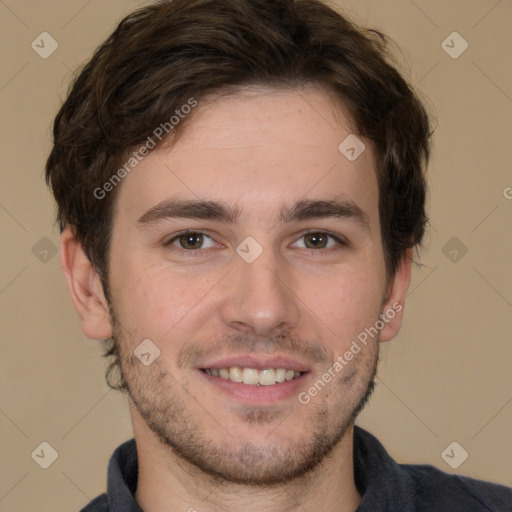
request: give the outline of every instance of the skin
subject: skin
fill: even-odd
[[[123,373],[130,389],[128,397],[139,459],[139,475],[136,500],[145,511],[189,510],[208,511],[274,511],[316,510],[353,512],[362,500],[354,481],[352,458],[354,413],[366,396],[374,376],[380,342],[391,340],[400,328],[403,311],[399,311],[365,347],[307,404],[300,403],[296,395],[265,405],[248,404],[220,392],[196,368],[202,362],[235,354],[284,355],[297,358],[311,366],[298,391],[305,391],[349,349],[353,340],[395,304],[404,304],[411,268],[411,254],[406,252],[394,277],[386,275],[378,210],[378,190],[371,145],[352,163],[338,151],[338,145],[352,132],[349,120],[325,92],[312,88],[304,90],[248,90],[212,101],[200,102],[189,125],[174,147],[152,151],[118,186],[109,259],[110,311],[97,274],[69,229],[62,234],[61,258],[74,304],[82,320],[83,332],[92,339],[104,339],[114,335],[120,345]],[[143,226],[139,220],[149,209],[168,199],[211,199],[240,209],[240,217],[233,223],[213,219],[167,218]],[[325,217],[278,223],[279,211],[301,200],[336,200],[352,201],[367,215],[367,226],[350,217]],[[132,355],[142,340],[150,338],[161,354],[147,367]],[[256,240],[263,251],[253,263],[246,263],[235,250],[248,235]],[[208,235],[185,254],[176,234],[188,229]],[[343,245],[330,238],[314,239],[306,233],[327,233],[346,241]]]

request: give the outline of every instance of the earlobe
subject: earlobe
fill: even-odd
[[[380,332],[380,341],[384,342],[392,340],[398,333],[400,329],[402,321],[406,295],[410,283],[412,263],[412,249],[408,249],[404,254],[401,260],[396,272],[389,285],[388,293],[381,312],[381,319],[384,325]]]
[[[112,334],[108,304],[104,295],[100,278],[71,229],[67,227],[62,233],[60,239],[60,260],[74,307],[82,321],[82,330],[87,337],[98,340],[110,338]]]

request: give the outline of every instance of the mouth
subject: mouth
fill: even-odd
[[[291,400],[305,387],[309,384],[314,375],[312,365],[295,357],[280,355],[257,354],[253,353],[202,362],[196,368],[204,383],[217,394],[224,396],[229,400],[235,400],[239,403],[258,405],[271,405]]]
[[[254,386],[268,386],[283,383],[297,379],[307,372],[283,368],[265,368],[260,370],[256,368],[233,366],[232,367],[214,368],[202,368],[201,371],[210,376],[218,377],[221,379],[237,383],[241,383]]]

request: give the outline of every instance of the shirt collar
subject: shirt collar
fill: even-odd
[[[135,439],[132,438],[119,446],[113,453],[109,462],[107,484],[107,499],[110,512],[143,512],[135,500],[135,492],[137,487],[138,475],[138,463],[136,445]]]
[[[392,459],[378,440],[372,435],[359,427],[355,426],[354,433],[354,474],[356,485],[362,497],[362,500],[356,512],[375,512],[393,510],[404,512],[411,512],[416,510],[415,503],[415,484],[409,472]]]

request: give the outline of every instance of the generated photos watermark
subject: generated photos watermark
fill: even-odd
[[[356,355],[360,353],[367,344],[369,340],[375,338],[384,327],[391,320],[403,309],[402,303],[394,302],[391,307],[387,309],[371,327],[366,328],[358,334],[357,339],[353,340],[349,349],[337,357],[334,363],[305,391],[299,393],[298,400],[301,404],[305,405],[309,403],[313,397],[318,395],[333,378],[343,370]]]
[[[96,199],[101,200],[119,184],[150,152],[153,149],[182,121],[198,104],[197,100],[192,97],[179,108],[175,110],[175,114],[170,117],[168,121],[162,123],[152,131],[152,135],[148,136],[144,144],[140,146],[137,150],[132,152],[131,156],[127,160],[102,186],[94,189],[93,194]]]

